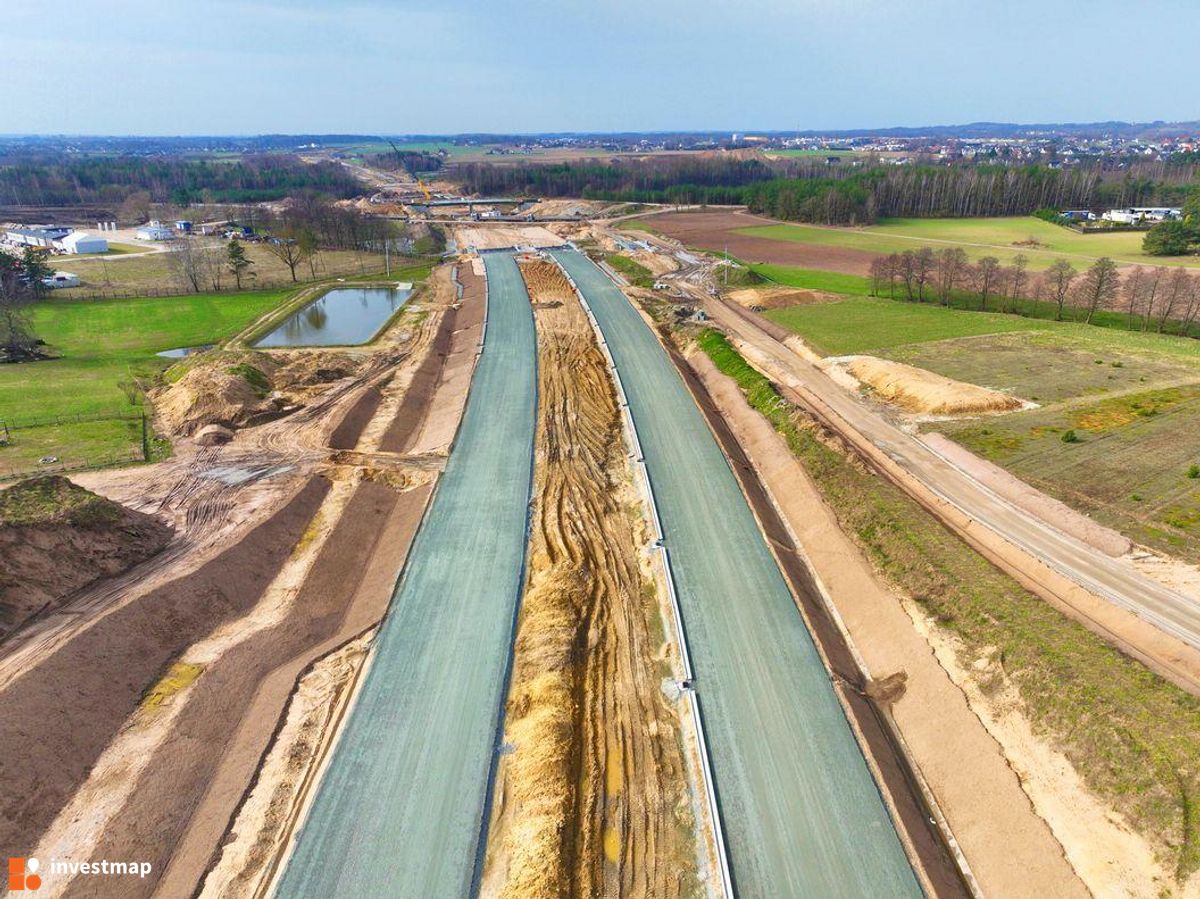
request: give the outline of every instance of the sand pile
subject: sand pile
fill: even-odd
[[[786,287],[763,287],[759,288],[747,288],[729,291],[726,296],[745,308],[760,309],[775,309],[801,305],[832,302],[844,299],[843,296],[815,290],[804,290]]]
[[[102,578],[117,575],[161,551],[171,538],[172,528],[155,518],[133,511],[81,488],[62,476],[45,476],[24,481],[0,492],[0,638],[9,635],[34,615],[57,608],[67,597]]]
[[[635,261],[647,269],[656,276],[675,272],[679,266],[673,256],[642,250],[628,253]]]
[[[265,354],[246,354],[242,357],[219,356],[198,362],[178,381],[159,391],[153,398],[156,415],[162,427],[170,434],[188,437],[208,424],[215,424],[234,429],[246,423],[253,416],[274,406],[269,398],[274,388],[273,377],[277,368],[277,363]]]
[[[1025,405],[1021,399],[1001,392],[951,379],[913,366],[869,356],[852,356],[835,360],[837,364],[841,364],[860,382],[868,386],[881,398],[907,411],[919,413],[952,415],[1005,412],[1021,408]]]
[[[277,357],[282,363],[271,375],[272,386],[278,390],[303,390],[314,387],[322,388],[326,385],[353,375],[358,371],[359,363],[347,353],[319,351],[315,352],[306,351]]]

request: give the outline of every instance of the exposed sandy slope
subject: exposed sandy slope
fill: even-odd
[[[500,249],[519,246],[546,247],[562,246],[563,240],[548,229],[533,225],[520,225],[498,224],[496,225],[462,226],[455,228],[455,236],[459,249],[464,251],[470,248],[478,250]]]
[[[172,528],[163,520],[132,510],[78,487],[64,477],[48,476],[22,481],[0,492],[0,640],[36,615],[54,610],[72,594],[103,578],[115,576],[161,552],[171,538]]]
[[[972,414],[1005,412],[1021,408],[1026,404],[1020,399],[997,391],[958,381],[918,368],[901,363],[869,356],[846,356],[826,359],[826,366],[840,368],[871,389],[876,396],[908,412],[938,415]]]
[[[878,581],[868,561],[844,533],[805,472],[773,428],[748,406],[734,383],[716,371],[705,355],[696,354],[690,361],[700,373],[713,398],[731,424],[789,524],[872,676],[878,680],[902,671],[906,676],[903,692],[890,708],[916,765],[931,788],[985,895],[1011,897],[1086,896],[1087,892],[1063,856],[1063,850],[1044,821],[1037,816],[1000,747],[972,711],[963,694],[941,666],[895,596]]]
[[[775,309],[793,306],[837,301],[845,298],[840,295],[811,290],[805,290],[786,287],[761,287],[757,288],[746,288],[729,291],[725,296],[742,306],[749,308]]]
[[[510,897],[593,896],[668,897],[685,895],[695,849],[689,838],[691,810],[677,716],[662,691],[657,597],[641,566],[638,514],[621,436],[614,390],[582,309],[558,267],[539,261],[522,266],[538,310],[540,399],[535,500],[528,586],[521,607],[504,739],[512,748],[500,766],[484,879],[484,895]]]

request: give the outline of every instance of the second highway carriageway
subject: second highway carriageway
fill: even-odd
[[[922,895],[890,816],[796,604],[729,465],[684,382],[648,325],[612,281],[586,257],[570,249],[551,252],[585,297],[601,329],[621,379],[638,434],[668,547],[691,657],[735,890],[742,897],[913,897]]]
[[[512,254],[488,254],[485,259],[488,282],[488,309],[484,348],[475,371],[459,434],[430,506],[416,536],[387,615],[372,650],[370,666],[278,884],[277,897],[394,897],[462,899],[474,890],[499,715],[511,651],[514,615],[523,582],[536,414],[536,342],[531,305]]]

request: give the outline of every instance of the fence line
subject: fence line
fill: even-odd
[[[18,419],[10,418],[0,419],[0,429],[9,431],[61,425],[113,420],[138,421],[145,417],[145,408],[139,405],[133,408],[137,411],[121,412],[104,412],[67,414],[50,416],[43,418],[36,418]]]

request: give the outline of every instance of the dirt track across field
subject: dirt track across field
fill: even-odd
[[[746,212],[717,212],[685,212],[656,215],[649,221],[654,231],[689,246],[720,254],[728,251],[729,255],[748,263],[767,263],[861,275],[867,275],[875,254],[841,247],[814,245],[784,240],[776,240],[737,233],[736,229],[779,224]]]
[[[539,411],[536,482],[528,583],[519,623],[504,739],[513,749],[499,766],[482,895],[527,899],[563,896],[676,897],[688,894],[695,849],[687,835],[692,825],[678,717],[662,690],[664,649],[656,621],[660,610],[640,546],[646,537],[622,441],[614,388],[581,306],[559,268],[546,262],[529,262],[521,267],[535,306],[539,340]]]

